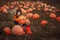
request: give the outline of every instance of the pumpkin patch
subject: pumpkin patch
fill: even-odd
[[[44,2],[42,2],[43,0],[40,2],[40,0],[39,1],[35,1],[35,0],[34,1],[32,0],[28,1],[30,0],[25,1],[27,0],[24,1],[22,0],[17,1],[19,0],[14,1],[16,0],[11,1],[13,0],[9,1],[11,2],[7,2],[7,0],[5,4],[5,2],[2,2],[0,4],[2,3],[2,5],[0,5],[0,36],[0,40],[60,40],[59,38],[60,36],[60,11],[57,7],[58,7],[55,2],[52,2],[54,5],[54,7],[51,3],[51,2],[49,3],[48,1],[48,4]],[[58,1],[57,4],[59,4]],[[56,5],[56,8],[55,6]]]

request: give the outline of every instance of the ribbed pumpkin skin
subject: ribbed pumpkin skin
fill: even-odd
[[[12,30],[12,34],[17,35],[21,35],[25,33],[26,32],[24,32],[22,27],[18,25],[16,25],[12,28],[11,32]]]

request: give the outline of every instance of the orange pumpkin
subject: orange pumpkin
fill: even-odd
[[[33,7],[35,6],[31,5],[32,8],[35,8]]]
[[[24,7],[24,8],[28,8],[25,4]]]
[[[29,18],[32,18],[33,14],[31,13],[29,13],[25,15]]]
[[[22,5],[18,5],[18,8],[24,7]]]
[[[56,18],[56,14],[54,13],[52,13],[48,16],[51,18],[55,19]]]
[[[49,21],[43,20],[39,23],[43,26],[46,25],[48,22]]]
[[[48,8],[44,8],[44,11],[48,11],[49,9]]]
[[[3,8],[9,9],[10,8],[6,5],[3,5]]]
[[[3,31],[8,35],[11,34],[10,28],[9,27],[5,27]]]
[[[19,4],[19,1],[16,1],[16,4]]]
[[[13,9],[15,7],[12,5],[8,8]]]
[[[32,12],[34,10],[31,8],[30,7],[27,11],[27,13]]]
[[[26,32],[24,32],[22,27],[18,25],[16,25],[12,28],[11,32],[12,30],[12,34],[17,35],[21,35],[25,33]]]
[[[22,8],[21,9],[22,13],[25,14],[28,12]]]
[[[41,8],[37,8],[38,11],[42,9]]]
[[[3,8],[2,11],[4,13],[8,13],[7,9],[5,8]]]
[[[41,16],[40,15],[36,13],[36,14],[33,15],[33,19],[37,19]]]
[[[11,2],[11,5],[14,5],[14,2]]]
[[[15,6],[16,2],[16,0],[14,3]]]
[[[50,9],[48,10],[52,12],[54,10]]]
[[[60,22],[60,16],[55,19],[59,22]]]

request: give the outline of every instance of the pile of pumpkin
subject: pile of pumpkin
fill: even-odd
[[[9,34],[13,33],[11,34],[17,35],[21,35],[26,33],[24,32],[23,28],[18,25],[15,25],[12,29],[12,31],[9,27],[5,27],[4,29],[4,32],[9,35]],[[30,18],[34,18],[32,19],[36,20],[42,16],[38,14],[34,14],[34,15],[29,13],[29,14],[26,15]],[[58,16],[54,13],[52,13],[48,16],[52,19],[54,19],[58,22],[60,22],[60,17],[56,17]],[[43,26],[47,25],[49,22],[46,20],[41,20],[39,24]]]
[[[28,9],[29,10],[23,10],[25,9],[21,8],[22,13],[25,14],[28,19],[38,20],[39,19],[42,17],[40,14],[36,13],[34,14],[30,12],[33,12],[33,10],[36,10],[34,7],[35,4],[33,2],[31,7],[33,7]],[[24,32],[23,28],[18,25],[15,25],[11,30],[9,27],[5,27],[3,31],[8,35],[12,34],[11,33],[15,35],[21,35],[26,33]],[[54,10],[53,12],[49,14],[45,14],[49,16],[48,17],[55,20],[60,23],[60,16],[58,16],[54,13],[56,12]],[[44,26],[48,24],[50,22],[48,21],[43,19],[38,23],[43,26]],[[9,9],[9,7],[8,6],[4,6],[2,7],[1,8],[2,12],[8,13],[6,9]],[[42,3],[42,5],[45,5],[44,11],[46,12],[49,11],[47,10],[52,11],[50,8],[49,10],[47,6],[45,6],[47,5]],[[23,2],[21,2],[21,4],[25,4],[24,8],[28,8],[28,3],[27,5]],[[13,4],[14,6],[15,4],[13,2],[12,3],[13,5],[11,7],[10,5],[10,9],[13,9],[14,8]],[[38,4],[37,10],[38,8],[38,12],[40,10],[40,6]],[[17,9],[16,7],[17,10],[19,7],[22,7],[22,5],[19,5]],[[39,2],[36,3],[39,4]],[[22,23],[24,23],[23,21]],[[18,5],[18,2],[17,3]],[[4,8],[5,7],[5,10]],[[32,8],[33,8],[34,9],[32,9]],[[45,16],[45,15],[44,14],[44,16]]]

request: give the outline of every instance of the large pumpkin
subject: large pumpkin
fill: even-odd
[[[37,19],[41,16],[40,15],[36,13],[36,14],[33,15],[33,19]]]
[[[40,23],[40,25],[44,26],[45,25],[49,22],[45,20],[42,20]]]
[[[12,30],[12,34],[17,35],[21,35],[25,33],[22,27],[18,25],[16,25],[12,28],[11,32]]]
[[[56,14],[54,13],[52,13],[48,16],[51,18],[55,19],[56,18]]]
[[[3,30],[7,35],[11,34],[11,31],[9,27],[5,27]]]
[[[57,22],[60,22],[60,16],[56,18]]]
[[[32,13],[28,13],[25,15],[29,18],[32,18],[33,14]]]

